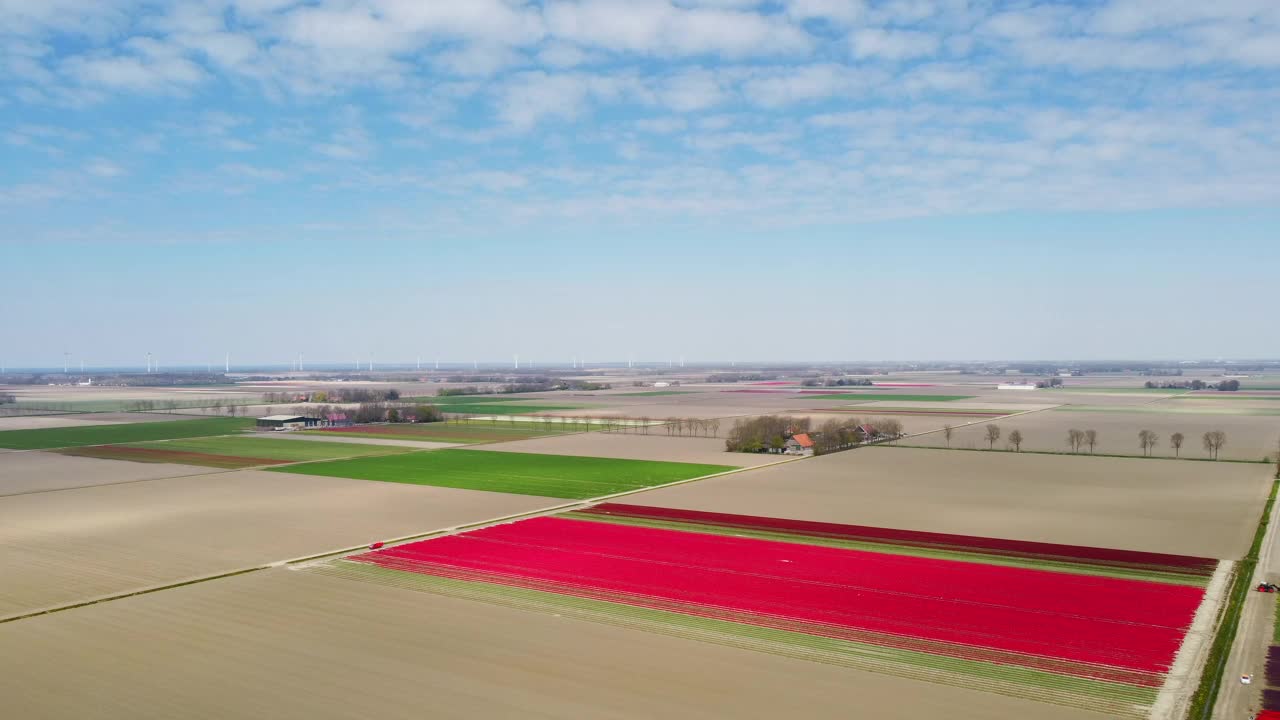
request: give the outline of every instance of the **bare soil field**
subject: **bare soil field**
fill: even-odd
[[[37,415],[29,416],[0,417],[0,431],[17,430],[26,430],[112,424],[120,424],[124,421],[88,419],[80,415]]]
[[[243,568],[555,505],[560,501],[550,498],[257,471],[241,471],[4,497],[0,502],[0,617],[132,590]]]
[[[724,440],[715,438],[669,437],[664,434],[649,434],[593,432],[475,446],[477,450],[649,460],[714,464],[752,467],[787,459],[779,455],[732,453],[724,451]],[[655,427],[654,432],[662,432]]]
[[[1058,543],[1234,559],[1245,553],[1268,490],[1272,468],[1258,464],[1202,463],[1156,460],[870,447],[639,494],[628,501],[639,504]]]
[[[749,405],[738,405],[726,403],[709,403],[705,401],[700,404],[652,403],[618,405],[551,412],[545,414],[570,417],[615,417],[638,418],[646,417],[657,420],[669,417],[694,418],[719,418],[746,415],[769,414],[783,410],[786,406],[771,407],[766,404],[756,403]]]
[[[1051,410],[992,422],[1002,429],[1002,438],[996,448],[1004,447],[1009,433],[1016,429],[1024,435],[1023,450],[1068,452],[1067,435],[1071,428],[1097,430],[1098,442],[1094,450],[1098,454],[1143,455],[1137,436],[1142,429],[1153,430],[1160,438],[1154,454],[1161,456],[1174,456],[1169,439],[1174,432],[1181,432],[1185,437],[1180,456],[1187,458],[1208,458],[1201,441],[1205,431],[1222,430],[1227,434],[1227,442],[1219,454],[1222,459],[1258,461],[1275,453],[1280,439],[1280,416],[1269,417],[1143,412],[1084,412]],[[955,448],[986,448],[985,423],[955,430],[950,445]],[[946,447],[946,440],[940,433],[909,440],[909,444],[934,447]]]
[[[11,716],[47,720],[142,720],[250,718],[313,720],[456,718],[588,718],[592,720],[848,718],[852,707],[862,716],[891,720],[942,717],[964,720],[1035,717],[1041,720],[1098,720],[1102,715],[731,647],[282,568],[267,570],[0,625],[0,693]]]
[[[124,483],[205,473],[207,468],[173,464],[146,464],[123,461],[76,457],[50,452],[28,451],[9,454],[0,463],[0,496],[5,496],[64,489]]]

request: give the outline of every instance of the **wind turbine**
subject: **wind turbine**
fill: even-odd
[[[229,352],[226,352],[224,359],[224,372],[229,372]]]
[[[68,373],[69,356],[69,352],[64,352],[64,374]]]

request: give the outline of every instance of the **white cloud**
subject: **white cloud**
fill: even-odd
[[[669,108],[682,112],[702,110],[721,103],[726,99],[727,95],[721,79],[716,73],[700,68],[695,68],[664,79],[658,94],[660,101]]]
[[[902,30],[865,29],[854,33],[851,39],[854,55],[859,58],[878,57],[890,60],[905,60],[933,55],[938,52],[940,41],[936,35],[918,31]]]
[[[799,21],[814,20],[824,20],[844,25],[851,25],[866,13],[866,3],[862,0],[790,0],[786,4],[786,11],[789,16]]]
[[[664,0],[551,0],[544,11],[548,29],[553,36],[580,44],[617,52],[631,52],[662,56],[679,56],[713,54],[735,57],[783,54],[808,49],[810,41],[805,33],[777,17],[741,11],[699,7],[681,7]]]

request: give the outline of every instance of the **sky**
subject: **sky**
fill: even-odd
[[[242,362],[378,359],[599,359],[795,360],[1278,357],[1275,286],[1280,262],[1280,3],[1266,0],[1098,0],[1053,1],[933,0],[190,0],[0,0],[0,364],[60,367],[64,352],[91,365],[142,364],[147,351],[172,364],[218,362],[227,351]]]

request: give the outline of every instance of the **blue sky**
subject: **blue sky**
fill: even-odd
[[[1277,356],[1280,344],[1264,322],[1280,267],[1280,5],[1271,0],[1143,1],[582,0],[430,2],[426,0],[197,0],[181,3],[80,0],[0,0],[0,210],[5,365],[58,365],[64,351],[95,364],[133,362],[148,349],[177,362],[201,363],[229,351],[247,361],[284,362],[300,349],[313,358],[504,358],[516,351],[536,359],[649,357],[815,359]]]

